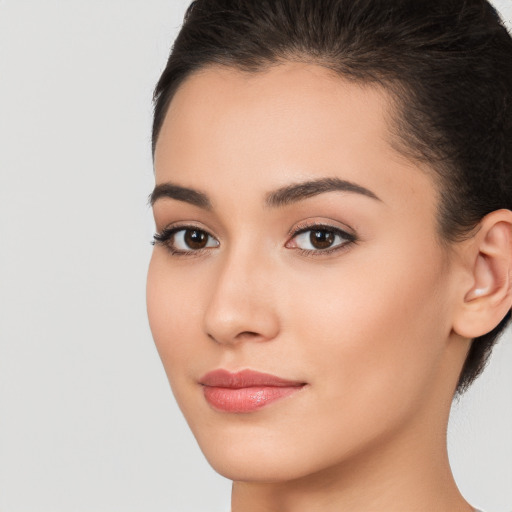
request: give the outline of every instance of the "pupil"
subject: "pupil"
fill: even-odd
[[[316,231],[312,231],[310,235],[310,241],[313,246],[318,249],[324,249],[330,247],[333,243],[335,237],[333,233],[328,231],[322,230],[318,230]]]
[[[205,247],[207,243],[207,239],[208,235],[205,232],[197,230],[187,230],[185,234],[185,241],[188,246],[192,249],[200,249]]]

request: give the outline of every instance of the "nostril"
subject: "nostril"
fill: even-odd
[[[240,332],[239,336],[248,336],[250,337],[259,336],[259,334],[255,332],[249,331],[245,331],[241,333]]]
[[[244,331],[239,333],[232,338],[232,342],[241,341],[246,341],[258,339],[263,337],[262,334],[252,331]],[[216,343],[223,343],[222,339],[216,337],[208,332],[207,334],[209,338]]]

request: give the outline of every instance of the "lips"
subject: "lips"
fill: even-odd
[[[204,396],[207,401],[214,409],[226,412],[239,413],[246,413],[258,410],[276,401],[294,394],[305,387],[305,382],[287,380],[270,374],[258,372],[251,370],[243,370],[239,372],[233,373],[223,369],[219,369],[208,373],[200,379],[200,383],[203,387]]]

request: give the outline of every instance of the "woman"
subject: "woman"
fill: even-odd
[[[315,0],[199,0],[192,3],[155,92],[153,143],[156,185],[151,197],[157,231],[148,277],[148,312],[152,332],[176,399],[209,463],[221,474],[233,480],[232,511],[469,512],[475,510],[458,491],[449,466],[445,436],[452,397],[465,391],[481,372],[495,342],[510,318],[512,255],[512,41],[493,8],[485,0]]]

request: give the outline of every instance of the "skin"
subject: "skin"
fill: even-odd
[[[391,133],[392,103],[384,90],[350,83],[313,64],[286,63],[253,75],[215,66],[190,76],[173,98],[155,149],[156,185],[171,183],[206,194],[210,208],[163,196],[153,203],[157,233],[170,226],[190,225],[211,235],[208,248],[184,254],[170,254],[169,245],[156,243],[148,272],[147,303],[151,329],[174,395],[205,456],[216,471],[233,480],[232,512],[399,511],[469,512],[473,510],[458,492],[450,470],[446,446],[446,429],[452,398],[473,332],[458,333],[454,326],[468,315],[467,303],[495,290],[493,276],[502,268],[479,262],[484,271],[474,277],[480,252],[474,241],[452,247],[441,243],[437,230],[437,190],[430,171],[398,154]],[[307,383],[302,391],[251,413],[216,412],[206,401],[199,381],[206,372],[219,368],[235,371],[248,368]],[[333,190],[276,207],[265,203],[269,193],[294,183],[335,177],[365,187],[379,199],[356,192]],[[337,237],[338,251],[326,253],[311,246],[292,234],[313,222],[344,230],[357,238],[353,244]],[[490,220],[499,241],[509,248],[507,216]],[[484,229],[477,241],[489,240]]]

